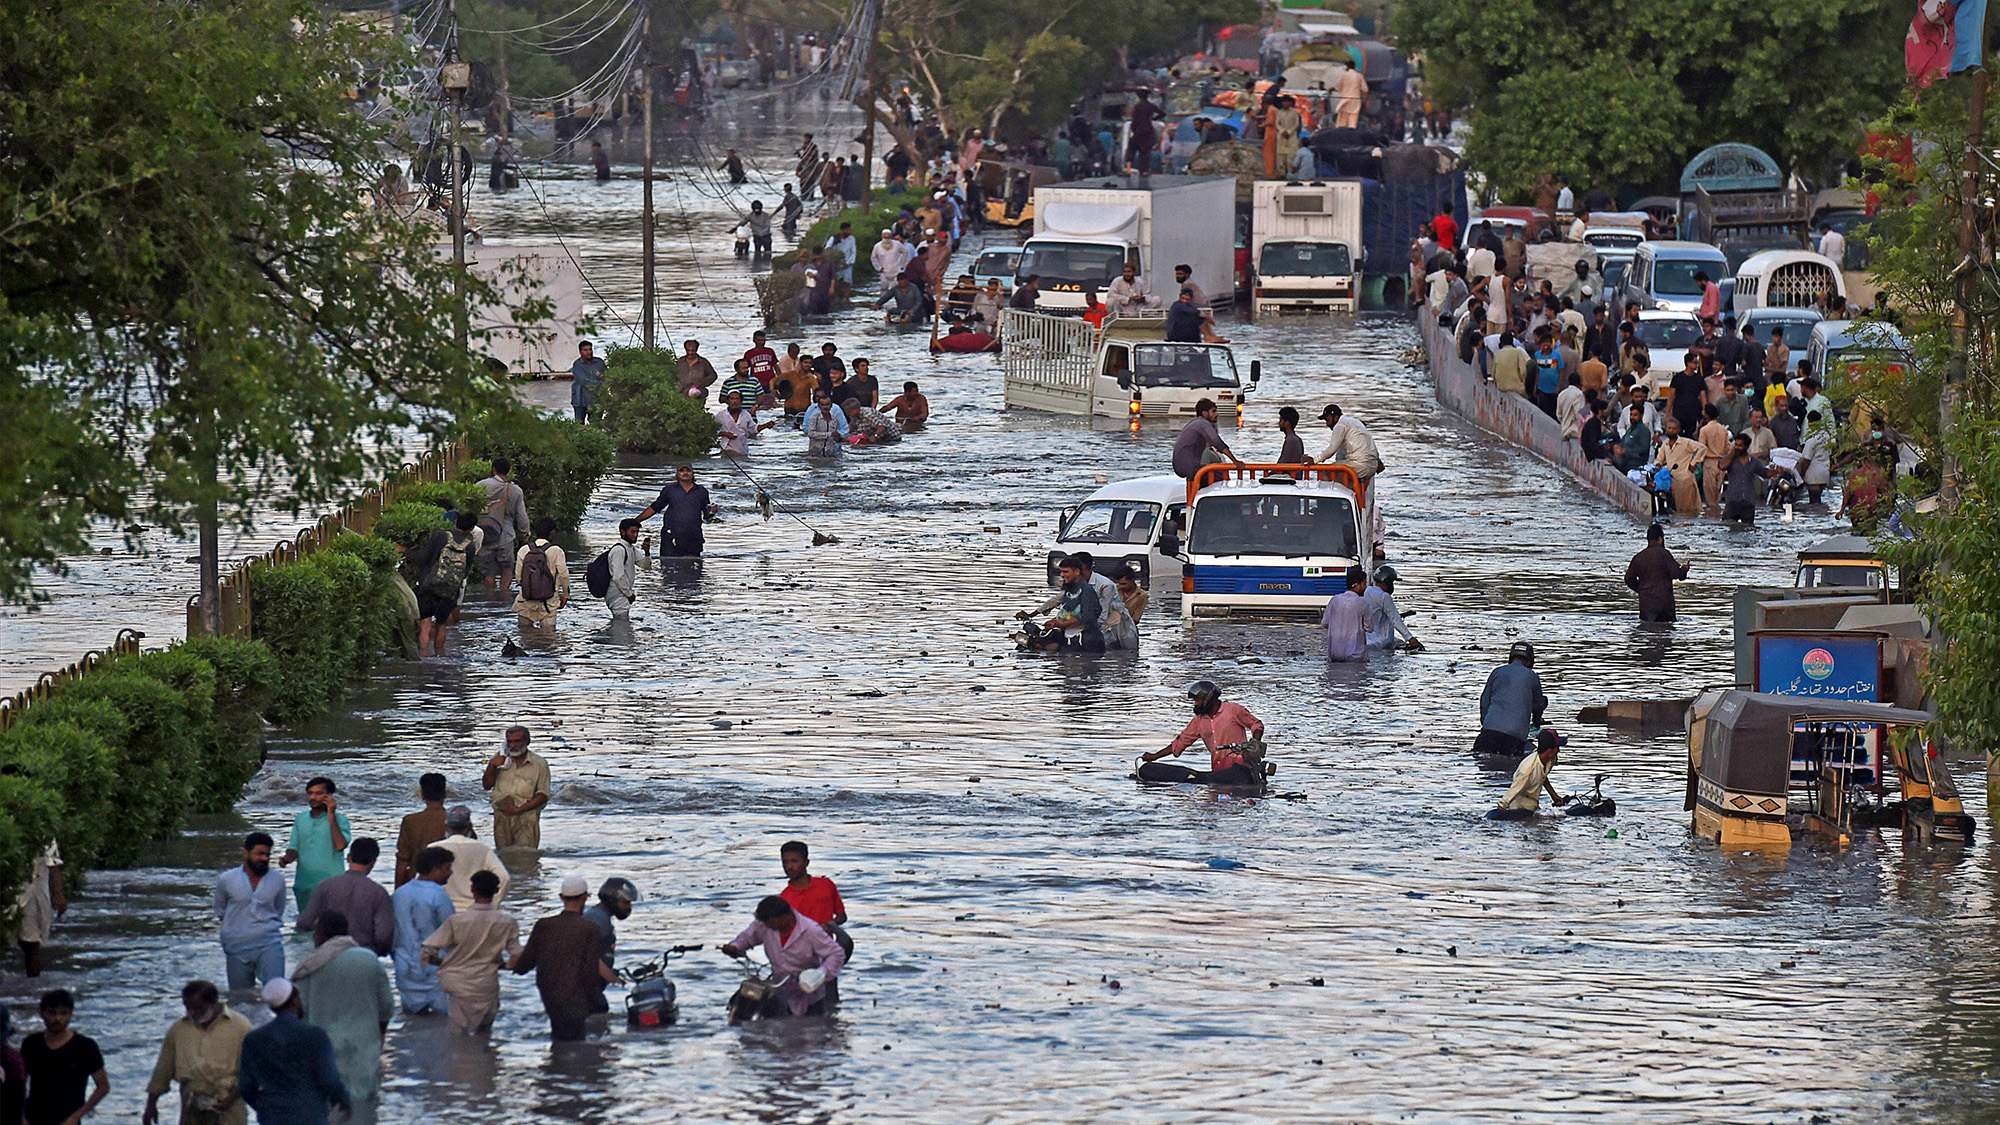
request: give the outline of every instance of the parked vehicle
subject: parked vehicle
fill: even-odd
[[[1233,301],[1234,224],[1236,183],[1233,177],[1159,175],[1106,178],[1037,187],[1034,193],[1036,234],[1027,241],[1016,273],[1017,283],[1032,274],[1041,276],[1040,308],[1082,310],[1086,285],[1105,291],[1130,261],[1165,302],[1175,264],[1190,264],[1193,280],[1214,304]]]
[[[1359,304],[1361,273],[1361,226],[1362,186],[1359,179],[1305,182],[1268,180],[1255,183],[1251,236],[1252,260],[1255,264],[1252,315],[1285,311],[1355,311]]]
[[[1527,243],[1537,243],[1555,236],[1552,216],[1532,207],[1508,205],[1484,208],[1477,216],[1462,224],[1460,238],[1461,248],[1470,248],[1475,230],[1481,222],[1489,223],[1494,234],[1504,240],[1512,232],[1519,232]]]
[[[1057,182],[1061,174],[1053,167],[1001,160],[980,160],[977,170],[978,181],[985,196],[984,218],[987,223],[995,226],[1032,228],[1035,216],[1033,193],[1036,187]]]
[[[1107,573],[1121,565],[1132,567],[1144,587],[1154,578],[1178,573],[1186,498],[1186,482],[1177,476],[1170,474],[1113,482],[1097,488],[1083,503],[1062,510],[1054,543],[1046,554],[1047,584],[1058,585],[1057,565],[1062,558],[1080,551],[1092,554],[1099,571]]]
[[[1650,361],[1648,373],[1655,394],[1667,386],[1675,375],[1684,369],[1687,351],[1701,336],[1701,326],[1694,313],[1662,310],[1641,310],[1636,335],[1647,347]]]
[[[1004,247],[981,250],[969,271],[977,284],[982,288],[990,281],[1000,281],[1003,294],[1011,294],[1019,262],[1023,252],[1021,247]]]
[[[1736,273],[1731,307],[1739,319],[1752,310],[1765,307],[1814,308],[1823,296],[1830,293],[1846,299],[1846,288],[1843,274],[1838,264],[1816,253],[1795,249],[1760,251],[1743,260]]]
[[[1245,613],[1319,614],[1331,598],[1345,589],[1346,569],[1356,565],[1373,568],[1368,489],[1347,465],[1217,464],[1205,465],[1186,483],[1187,535],[1183,552],[1182,617],[1187,618]]]
[[[1817,309],[1770,307],[1766,306],[1753,309],[1739,316],[1738,332],[1748,327],[1752,337],[1759,345],[1768,347],[1772,328],[1781,329],[1784,345],[1799,357],[1807,354],[1812,328],[1823,319]]]
[[[1877,554],[1872,539],[1855,535],[1836,535],[1797,551],[1797,577],[1795,585],[1800,588],[1836,587],[1865,588],[1882,591],[1885,600],[1900,584],[1898,571]]]
[[[1729,276],[1726,257],[1716,247],[1703,243],[1680,241],[1650,241],[1639,244],[1632,265],[1624,273],[1621,307],[1636,302],[1641,309],[1656,309],[1694,313],[1699,311],[1702,299],[1701,287],[1694,277],[1697,272],[1705,273],[1711,281],[1719,283]]]
[[[1204,397],[1217,403],[1222,420],[1240,420],[1243,405],[1262,372],[1259,363],[1252,361],[1248,388],[1240,379],[1232,351],[1224,344],[1166,342],[1164,316],[1108,319],[1101,330],[1078,318],[1008,309],[1002,315],[1004,398],[1009,407],[1123,420],[1136,429],[1146,419],[1192,418],[1195,405]]]
[[[1807,346],[1807,356],[1825,388],[1835,386],[1860,364],[1877,361],[1887,362],[1892,372],[1912,361],[1908,345],[1892,327],[1879,321],[1822,320],[1813,327]]]

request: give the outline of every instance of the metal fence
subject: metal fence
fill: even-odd
[[[140,642],[147,634],[129,628],[120,630],[111,646],[90,652],[61,670],[42,673],[33,686],[8,697],[0,697],[0,729],[6,729],[34,703],[50,698],[63,683],[81,678],[106,662],[118,656],[137,654],[140,650]]]
[[[1006,380],[1086,394],[1090,391],[1100,332],[1082,318],[1055,316],[1010,308],[1003,313],[1003,349],[1001,362]]]
[[[448,480],[469,455],[464,443],[455,443],[430,451],[414,463],[410,463],[384,484],[368,490],[364,495],[264,553],[242,561],[219,578],[220,635],[246,637],[252,634],[250,575],[258,567],[294,562],[315,552],[345,532],[367,533],[382,510],[395,503],[404,490],[415,485]],[[187,605],[187,636],[206,634],[201,594],[190,596]]]

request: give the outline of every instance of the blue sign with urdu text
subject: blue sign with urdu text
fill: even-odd
[[[1784,695],[1858,700],[1874,702],[1880,700],[1880,638],[1873,636],[1843,636],[1831,633],[1805,636],[1758,636],[1755,691]]]

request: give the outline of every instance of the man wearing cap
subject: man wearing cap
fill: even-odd
[[[1498,820],[1524,820],[1533,818],[1539,807],[1538,793],[1545,788],[1553,803],[1561,807],[1571,799],[1558,794],[1548,776],[1557,761],[1560,748],[1568,740],[1550,728],[1540,730],[1536,752],[1525,755],[1516,768],[1511,785],[1494,810],[1488,813],[1488,818]]]
[[[1510,649],[1508,663],[1490,673],[1480,698],[1481,730],[1473,748],[1475,755],[1515,758],[1527,753],[1530,726],[1538,724],[1548,704],[1538,675],[1533,671],[1534,647],[1526,642],[1516,642]]]
[[[1366,606],[1364,624],[1367,630],[1366,644],[1371,648],[1392,649],[1400,646],[1412,651],[1419,651],[1423,647],[1406,625],[1393,598],[1393,587],[1399,575],[1392,567],[1385,565],[1375,569],[1372,583],[1362,595]]]
[[[615,982],[616,976],[600,957],[601,936],[596,926],[583,917],[589,886],[581,876],[566,876],[560,886],[561,912],[536,921],[525,946],[512,962],[510,968],[518,974],[536,971],[536,982],[555,1041],[579,1041],[584,1038],[592,1001],[603,983]]]
[[[281,1122],[285,1125],[327,1125],[329,1105],[343,1110],[343,1120],[353,1112],[350,1097],[336,1067],[331,1041],[325,1031],[304,1022],[301,999],[290,981],[279,976],[263,985],[262,997],[272,1010],[272,1020],[244,1036],[238,1075],[238,1087],[242,1100],[256,1111],[260,1122]]]
[[[512,847],[539,848],[539,813],[551,796],[550,771],[545,760],[529,750],[529,731],[524,726],[514,726],[505,731],[506,745],[504,753],[493,756],[487,764],[482,779],[482,787],[489,791],[494,815],[494,845],[501,849]]]
[[[520,954],[518,920],[494,906],[502,883],[491,871],[478,871],[469,878],[474,902],[466,909],[455,913],[422,943],[423,958],[437,966],[440,985],[449,997],[449,1025],[454,1032],[475,1036],[487,1034],[497,1013],[499,998],[498,971]]]
[[[826,985],[837,976],[846,959],[844,951],[831,935],[816,923],[799,916],[784,898],[774,895],[763,898],[756,907],[754,921],[731,942],[721,947],[730,957],[742,957],[748,949],[762,945],[775,977],[789,977],[765,1002],[760,1017],[815,1015],[828,1013]]]
[[[1343,463],[1353,469],[1359,478],[1365,481],[1375,475],[1384,467],[1370,433],[1357,419],[1343,417],[1342,409],[1336,404],[1330,404],[1322,410],[1322,420],[1330,431],[1328,443],[1318,456],[1308,460],[1307,464],[1328,463]]]
[[[451,876],[454,855],[443,847],[431,846],[418,853],[416,878],[393,893],[396,927],[393,957],[397,989],[406,1011],[412,1014],[430,1011],[442,1014],[449,1010],[446,996],[439,984],[435,967],[425,961],[421,944],[456,911],[444,884]]]
[[[452,854],[452,872],[444,885],[456,910],[466,910],[474,900],[471,881],[475,872],[486,871],[495,875],[500,885],[496,896],[503,896],[512,876],[493,848],[477,838],[469,808],[459,805],[447,810],[447,835],[435,845]]]
[[[1368,584],[1367,570],[1359,566],[1348,567],[1345,578],[1346,589],[1331,599],[1323,611],[1321,622],[1326,631],[1326,649],[1329,662],[1352,662],[1364,660],[1367,652],[1365,621],[1368,610],[1362,591]]]
[[[634,883],[621,877],[611,877],[601,885],[597,902],[584,911],[584,918],[598,929],[601,938],[600,957],[606,966],[615,969],[616,932],[614,921],[629,918],[638,893]],[[608,1012],[608,1004],[603,997],[603,989],[601,981],[593,998],[592,1011]]]
[[[871,253],[871,262],[880,283],[882,295],[886,296],[895,286],[898,279],[914,255],[913,251],[897,237],[892,228],[883,228]]]

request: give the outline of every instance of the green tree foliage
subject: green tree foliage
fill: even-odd
[[[473,456],[485,465],[461,465],[458,476],[465,480],[470,472],[482,468],[490,474],[492,458],[506,456],[511,463],[510,479],[522,488],[530,518],[552,517],[561,529],[575,529],[587,511],[590,497],[611,465],[616,452],[612,438],[600,429],[579,424],[568,418],[511,410],[476,418],[468,427],[465,439]]]
[[[639,348],[621,348],[610,351],[603,384],[597,399],[603,425],[618,449],[630,453],[691,457],[703,453],[713,445],[717,427],[714,419],[700,400],[679,391],[677,361],[666,351],[649,352]]]
[[[74,542],[84,517],[122,510],[115,493],[130,475],[117,450],[146,473],[145,515],[168,527],[200,526],[204,590],[214,589],[219,524],[247,522],[254,501],[307,510],[341,497],[354,482],[394,469],[409,429],[441,433],[505,397],[452,342],[458,272],[434,251],[435,229],[365,204],[388,135],[348,100],[357,71],[404,72],[412,61],[402,46],[308,0],[239,0],[165,7],[142,0],[23,0],[0,23],[0,128],[8,156],[0,171],[0,213],[9,269],[0,272],[0,401],[12,416],[39,403],[56,406],[9,436],[36,477],[0,489],[0,501],[25,506],[0,515],[0,527],[33,526],[33,535],[0,538],[0,575],[17,597],[26,565]],[[462,286],[473,304],[507,303],[495,287],[472,276]],[[73,474],[54,503],[45,495],[57,472]],[[545,302],[529,302],[524,320],[545,315]]]
[[[1910,10],[1863,0],[1774,0],[1761,4],[1627,0],[1606,7],[1573,0],[1433,0],[1396,9],[1396,33],[1403,50],[1423,53],[1432,96],[1444,103],[1472,106],[1468,159],[1508,198],[1521,198],[1544,171],[1580,184],[1593,180],[1649,184],[1667,181],[1701,148],[1723,141],[1748,142],[1813,176],[1854,151],[1860,122],[1880,112],[1903,83],[1901,42]]]
[[[371,530],[371,535],[400,547],[405,551],[414,551],[436,531],[446,527],[444,510],[432,503],[401,501],[384,509],[377,517]]]

